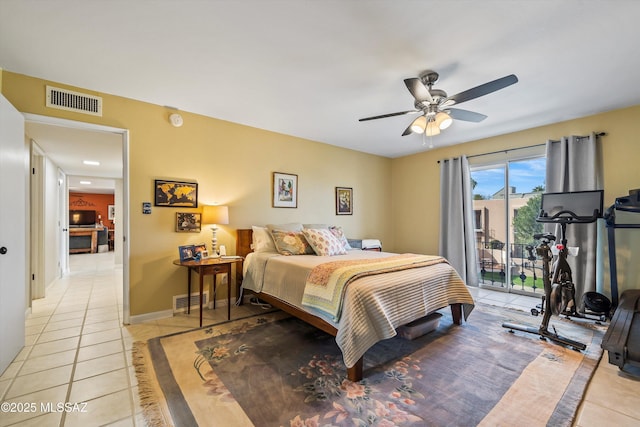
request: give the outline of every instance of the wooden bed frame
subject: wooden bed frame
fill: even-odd
[[[333,336],[337,336],[337,329],[326,321],[273,296],[267,294],[246,290],[254,294],[260,299]],[[243,257],[252,252],[251,246],[252,242],[252,229],[237,229],[236,254]],[[352,368],[347,368],[347,376],[350,381],[357,382],[363,379],[363,357],[361,357]],[[454,323],[458,325],[462,324],[462,304],[451,304],[451,310]],[[239,271],[240,284],[242,280],[242,271]]]

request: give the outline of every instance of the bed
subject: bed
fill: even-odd
[[[253,251],[253,229],[238,229],[236,254],[245,258],[242,276],[242,291],[252,293],[262,300],[336,337],[336,342],[341,349],[349,380],[356,382],[363,378],[363,358],[366,351],[377,342],[395,336],[398,327],[419,319],[450,305],[454,323],[459,325],[472,311],[474,302],[461,278],[445,259],[433,257],[425,261],[428,265],[373,274],[363,274],[350,281],[343,291],[338,315],[334,316],[306,305],[305,287],[315,268],[321,265],[327,266],[337,262],[356,263],[365,262],[374,265],[393,262],[400,255],[378,251],[352,250],[338,256],[296,255],[287,256],[271,251]]]

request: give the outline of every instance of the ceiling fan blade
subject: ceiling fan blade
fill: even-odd
[[[405,84],[412,95],[417,101],[426,101],[430,103],[433,101],[432,97],[427,88],[419,78],[409,78],[404,80]]]
[[[454,108],[452,108],[445,110],[453,119],[472,122],[480,122],[487,118],[487,116],[482,114],[466,110]]]
[[[486,95],[504,88],[518,82],[518,78],[513,74],[506,76],[459,93],[449,97],[444,102],[452,101],[456,104],[464,102]]]
[[[407,111],[398,112],[394,113],[391,113],[375,116],[363,118],[359,119],[360,122],[365,121],[378,119],[397,116],[402,115],[420,113],[423,111],[417,110],[409,110]]]
[[[403,131],[402,136],[406,136],[413,133],[413,131],[411,129],[413,122]]]

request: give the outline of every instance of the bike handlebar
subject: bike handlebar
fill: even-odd
[[[564,210],[560,211],[553,215],[549,216],[549,213],[541,210],[537,218],[536,217],[536,222],[554,223],[590,223],[595,222],[598,218],[602,216],[599,210],[595,209],[592,215],[588,216],[582,216],[578,215],[574,212],[569,210]]]

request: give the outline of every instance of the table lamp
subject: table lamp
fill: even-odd
[[[211,252],[210,256],[216,257],[217,253],[216,249],[217,245],[217,236],[218,224],[229,224],[228,208],[227,206],[215,205],[210,205],[208,206],[204,206],[203,210],[202,221],[203,224],[211,224],[212,235]]]

